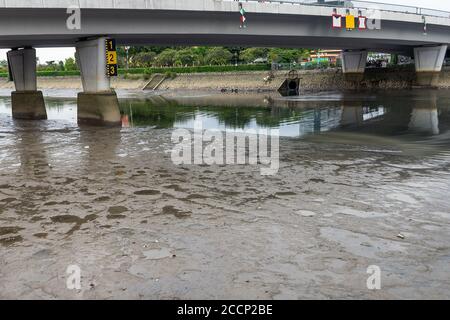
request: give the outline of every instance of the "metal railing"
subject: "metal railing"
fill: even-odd
[[[337,8],[351,8],[367,10],[376,10],[392,12],[412,14],[427,16],[450,18],[450,11],[426,8],[404,5],[396,5],[380,2],[362,1],[340,0],[272,0],[268,1],[248,0],[241,0],[241,2],[249,2],[272,3],[286,3],[302,5],[319,6],[323,6]],[[233,2],[237,0],[229,0]]]

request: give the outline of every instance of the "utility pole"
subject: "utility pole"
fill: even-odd
[[[129,52],[130,46],[125,46],[124,49],[125,47],[126,57],[126,70],[130,69],[129,68]]]

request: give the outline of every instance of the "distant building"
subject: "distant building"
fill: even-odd
[[[366,67],[371,68],[386,68],[392,61],[392,56],[391,54],[381,53],[372,53],[372,52],[368,54],[368,55]]]
[[[331,64],[336,64],[337,60],[340,58],[342,50],[316,50],[311,52],[310,57],[312,62],[323,62],[327,61]]]
[[[387,62],[391,62],[392,58],[392,56],[391,54],[383,53],[372,53],[372,52],[368,54],[368,60],[372,60],[370,59],[377,60],[386,60]]]

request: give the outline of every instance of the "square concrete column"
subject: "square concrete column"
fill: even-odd
[[[440,46],[434,46],[422,47],[414,48],[414,53],[415,65],[417,77],[417,84],[423,86],[432,86],[437,85],[447,50],[448,45],[442,45]]]
[[[76,59],[81,72],[82,83],[84,92],[78,94],[78,122],[82,123],[100,125],[121,125],[121,118],[117,96],[110,86],[110,79],[107,75],[106,48],[106,38],[101,37],[91,40],[81,41],[76,44]]]
[[[345,79],[349,81],[359,81],[363,80],[367,60],[368,52],[367,50],[359,50],[351,51],[347,50],[342,53],[342,69]]]
[[[16,91],[12,92],[12,114],[14,119],[47,119],[47,115],[42,92],[37,90],[36,63],[36,50],[32,48],[26,48],[24,49],[12,50],[7,53],[7,57],[12,76],[15,86]]]

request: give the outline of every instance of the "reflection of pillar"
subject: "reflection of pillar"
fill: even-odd
[[[16,91],[12,92],[12,112],[13,118],[20,119],[47,119],[46,111],[42,92],[37,90],[36,67],[36,50],[32,48],[24,48],[26,49],[12,50],[7,53],[7,56],[12,77],[14,81]]]
[[[415,64],[417,76],[417,84],[425,86],[436,85],[439,80],[439,76],[442,68],[446,53],[447,49],[447,45],[441,45],[443,46],[423,47],[419,47],[414,49],[414,54]]]
[[[350,51],[346,50],[346,51],[342,52],[342,69],[345,79],[349,81],[359,81],[363,80],[366,64],[368,54],[367,50]]]
[[[319,133],[321,132],[321,110],[319,108],[315,108],[314,111],[314,132]]]
[[[78,42],[76,46],[76,58],[81,71],[81,75],[84,92],[78,94],[78,121],[84,123],[108,125],[121,125],[121,120],[118,101],[116,93],[111,90],[110,85],[110,80],[106,73],[107,72],[106,55],[106,39],[102,37],[97,39]]]
[[[429,100],[419,100],[415,101],[412,112],[409,125],[409,130],[413,131],[432,134],[433,135],[437,135],[440,133],[439,126],[439,119],[437,105],[437,97],[433,94]]]
[[[46,149],[43,147],[46,145],[43,140],[42,133],[43,132],[42,128],[31,126],[26,124],[16,123],[16,131],[17,137],[16,148],[20,162],[20,172],[22,175],[30,178],[42,176],[46,176],[50,170],[48,156]]]
[[[114,163],[119,155],[117,150],[121,142],[122,136],[120,127],[106,127],[104,128],[97,128],[94,130],[91,128],[83,128],[80,132],[79,147],[83,155],[81,159],[82,168],[85,170],[84,174],[95,174],[102,173],[109,174],[113,169]]]
[[[361,103],[355,102],[344,102],[344,106],[342,107],[341,122],[341,126],[344,126],[359,125],[364,122],[363,121],[363,112]]]

